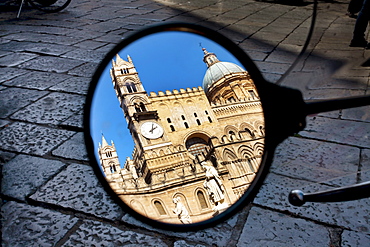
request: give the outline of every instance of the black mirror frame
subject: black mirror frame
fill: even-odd
[[[255,197],[265,179],[271,165],[276,145],[291,134],[296,132],[304,127],[304,117],[307,115],[302,111],[304,104],[300,92],[272,84],[266,81],[255,64],[245,53],[245,52],[229,39],[215,31],[208,28],[193,24],[183,23],[169,23],[150,27],[136,33],[125,39],[113,48],[105,57],[100,64],[93,76],[88,92],[84,109],[84,132],[85,142],[90,162],[96,175],[106,191],[110,194],[112,198],[123,210],[142,222],[156,228],[173,231],[195,231],[216,225],[230,218],[252,201]],[[90,122],[90,112],[94,93],[100,77],[115,55],[125,47],[135,41],[147,35],[166,31],[179,31],[188,32],[201,35],[219,44],[229,51],[247,70],[254,82],[260,96],[262,106],[264,111],[265,131],[265,148],[260,167],[254,179],[249,188],[240,199],[221,214],[205,221],[189,224],[170,224],[150,219],[136,212],[122,201],[115,193],[109,185],[101,171],[93,151],[94,147],[91,135]],[[281,107],[289,106],[292,109],[292,94],[298,103],[293,106],[299,110],[285,111],[285,109],[283,114],[272,109],[277,109],[275,99],[281,101],[285,98],[289,98],[289,102],[278,102]],[[287,120],[279,121],[284,123],[277,124],[270,121],[278,116],[283,119],[286,114]],[[295,116],[291,116],[291,112],[296,113]],[[288,93],[289,97],[282,96]],[[300,116],[297,123],[297,114]]]

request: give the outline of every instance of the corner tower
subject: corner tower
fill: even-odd
[[[102,141],[99,145],[98,152],[100,160],[100,164],[106,176],[110,176],[109,175],[117,172],[121,169],[120,166],[116,149],[114,145],[113,141],[111,141],[111,145],[108,144],[104,136],[102,134]]]

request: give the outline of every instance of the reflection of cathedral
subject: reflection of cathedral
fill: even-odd
[[[220,212],[236,201],[249,186],[261,161],[264,145],[264,122],[261,104],[254,85],[247,72],[237,65],[229,62],[220,62],[215,55],[204,50],[204,61],[208,67],[203,82],[203,88],[199,87],[147,94],[140,80],[130,56],[126,62],[117,55],[116,61],[112,61],[111,75],[114,88],[128,124],[135,146],[131,159],[127,158],[122,169],[119,163],[114,143],[108,144],[104,137],[99,147],[100,163],[111,186],[125,203],[145,216],[165,222],[180,224],[205,220]],[[187,212],[183,216],[179,211]]]

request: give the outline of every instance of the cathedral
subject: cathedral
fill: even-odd
[[[264,122],[262,106],[254,84],[247,71],[233,63],[220,61],[215,54],[203,48],[204,55],[203,60],[207,67],[202,87],[179,89],[147,93],[131,58],[128,56],[125,62],[118,54],[112,62],[110,73],[114,89],[135,145],[131,157],[126,157],[123,166],[119,162],[114,142],[108,143],[103,136],[98,150],[101,167],[110,186],[125,203],[139,213],[154,220],[175,224],[187,224],[206,220],[222,212],[239,199],[253,180],[260,163],[264,149]]]

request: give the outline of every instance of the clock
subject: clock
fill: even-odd
[[[163,134],[164,133],[163,129],[158,123],[154,122],[146,122],[142,124],[140,129],[143,136],[149,139],[155,139],[160,138]]]

